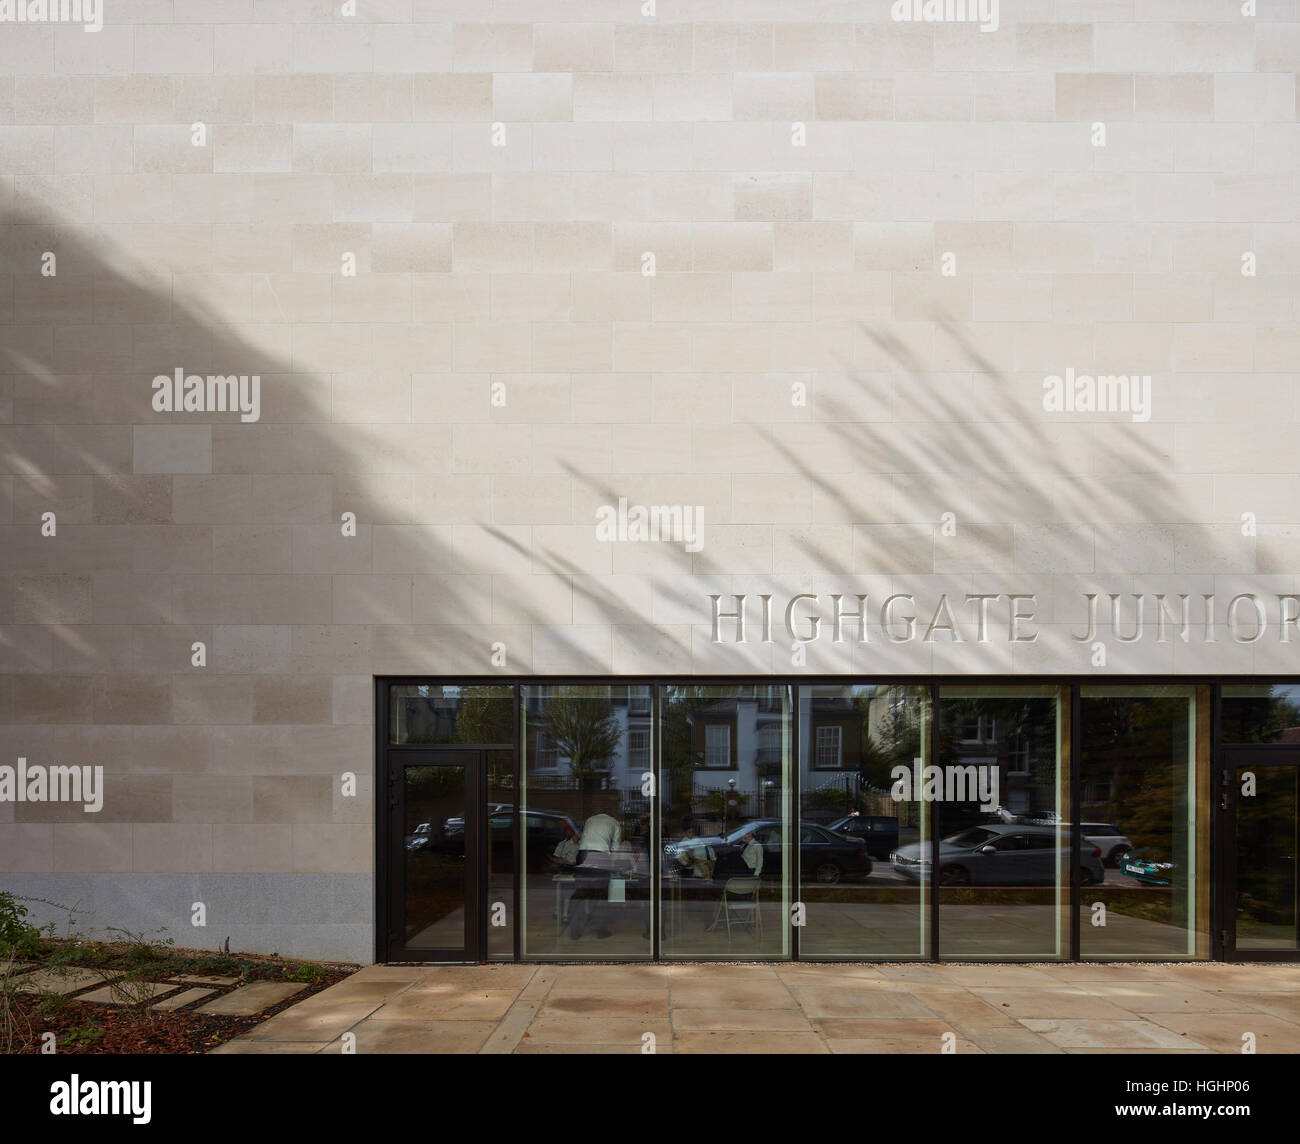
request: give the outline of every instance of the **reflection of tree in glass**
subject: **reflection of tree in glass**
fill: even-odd
[[[673,805],[688,804],[692,795],[694,772],[703,762],[696,757],[694,730],[697,714],[719,701],[707,693],[706,687],[699,685],[684,685],[665,688],[661,711],[663,756],[670,786],[670,800]]]
[[[876,735],[871,732],[871,706],[882,702],[882,696],[858,696],[856,703],[861,716],[862,737],[860,746],[859,773],[863,783],[878,790],[888,791],[893,784],[892,768],[901,765],[912,766],[914,759],[921,754],[920,702],[912,700],[890,706],[887,714],[878,721]]]
[[[463,744],[508,744],[514,741],[513,699],[502,695],[500,686],[480,686],[466,686],[461,689],[461,702],[456,714],[454,742]]]
[[[559,755],[567,758],[570,774],[582,795],[582,812],[585,819],[590,813],[590,790],[600,764],[611,758],[618,750],[623,732],[614,717],[612,705],[605,687],[561,687],[545,700],[539,720],[540,728]]]
[[[1223,741],[1233,743],[1270,743],[1284,741],[1288,730],[1300,728],[1300,705],[1283,693],[1262,697],[1225,696],[1222,706],[1224,718]]]
[[[1166,852],[1156,856],[1168,861],[1176,813],[1186,816],[1184,792],[1186,775],[1188,700],[1179,698],[1116,697],[1083,700],[1082,739],[1086,816],[1118,827],[1137,847]]]

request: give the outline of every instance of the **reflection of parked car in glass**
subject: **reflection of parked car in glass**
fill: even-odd
[[[865,840],[868,852],[872,856],[887,860],[899,844],[899,827],[897,818],[874,815],[849,815],[830,823],[827,829],[833,832]]]
[[[557,845],[566,838],[576,843],[581,839],[578,827],[569,816],[556,813],[530,810],[524,813],[524,844],[528,871],[535,873],[550,869],[551,857]],[[506,805],[489,818],[489,825],[494,865],[499,868],[508,867],[512,853],[513,833],[516,812],[513,806]]]
[[[769,879],[781,877],[783,829],[780,820],[765,819],[747,822],[726,835],[684,839],[664,845],[665,869],[670,871],[687,868],[694,859],[706,857],[710,848],[717,859],[712,873],[715,881],[733,877],[750,877],[754,871],[743,859],[743,852],[752,839],[762,846],[765,856],[759,876]],[[872,863],[865,842],[810,823],[801,823],[800,828],[800,863],[805,881],[833,884],[845,877],[865,877],[871,873]]]
[[[1051,829],[1037,829],[1020,825],[988,825],[972,827],[942,839],[938,846],[938,879],[941,885],[1022,885],[1055,884],[1060,866],[1062,879],[1067,881],[1070,840],[1068,834]],[[892,857],[893,869],[902,876],[918,880],[929,872],[932,843],[913,843],[898,849]],[[1085,886],[1102,881],[1105,873],[1099,848],[1083,843],[1080,861],[1080,880]]]
[[[1098,823],[1082,823],[1081,829],[1084,840],[1099,848],[1102,854],[1104,864],[1116,867],[1123,854],[1133,848],[1133,843],[1114,825]]]
[[[407,836],[405,845],[408,852],[414,852],[433,849],[434,837],[432,823],[426,822],[417,825],[411,834]]]
[[[463,815],[457,815],[445,820],[442,825],[443,837],[448,839],[459,836],[464,834],[465,824]],[[510,804],[492,803],[487,806],[487,812],[489,816],[507,810],[513,809]]]
[[[1166,886],[1172,885],[1177,865],[1171,861],[1168,853],[1149,847],[1128,850],[1120,857],[1119,866],[1121,873],[1144,884]]]

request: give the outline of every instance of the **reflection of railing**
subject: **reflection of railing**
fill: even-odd
[[[575,790],[579,788],[579,780],[570,772],[551,774],[540,773],[529,770],[526,774],[525,781],[529,788],[537,790]],[[616,789],[617,783],[612,781],[615,777],[607,771],[593,771],[589,772],[590,779],[600,779],[600,789]]]

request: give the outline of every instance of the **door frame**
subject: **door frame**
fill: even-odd
[[[1237,809],[1240,796],[1235,782],[1238,767],[1300,769],[1300,747],[1280,744],[1222,746],[1222,763],[1219,798],[1216,807],[1219,846],[1217,911],[1219,920],[1219,955],[1224,961],[1245,962],[1279,962],[1300,961],[1300,950],[1238,950],[1236,946],[1236,907],[1238,870]]]
[[[386,839],[389,855],[387,947],[387,960],[396,962],[463,963],[480,961],[483,947],[480,903],[484,866],[481,788],[485,771],[483,751],[475,747],[423,747],[391,751],[387,761],[388,797],[386,801],[390,817]],[[408,947],[399,928],[404,920],[402,904],[406,894],[405,827],[402,811],[403,782],[407,769],[413,767],[463,768],[465,781],[462,813],[464,817],[464,942],[460,949]]]
[[[487,912],[485,908],[489,841],[484,813],[487,803],[487,753],[494,750],[514,752],[514,743],[402,745],[389,742],[391,679],[377,675],[374,679],[375,694],[374,881],[374,960],[380,964],[482,963],[487,951]],[[416,960],[406,953],[402,936],[394,928],[401,923],[392,906],[404,889],[403,834],[397,834],[403,772],[407,765],[440,765],[430,757],[439,755],[442,765],[466,765],[466,861],[471,863],[466,889],[466,946],[461,956],[437,957],[437,951],[428,951],[432,956]],[[464,763],[455,761],[456,754],[464,755]]]

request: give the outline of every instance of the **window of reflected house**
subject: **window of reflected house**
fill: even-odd
[[[929,865],[920,860],[929,841],[927,802],[893,798],[899,766],[909,770],[929,754],[929,687],[916,685],[870,684],[864,685],[808,685],[799,687],[800,893],[806,916],[799,937],[800,956],[824,958],[919,958],[928,956],[930,886]]]
[[[988,686],[956,685],[941,687],[936,747],[942,790],[937,802],[937,845],[930,847],[939,901],[938,941],[941,959],[1061,958],[1069,955],[1070,838],[1063,818],[1067,802],[1068,688],[1053,686]],[[1086,878],[1101,878],[1101,867],[1085,859]]]
[[[778,958],[790,955],[789,925],[792,873],[790,687],[778,684],[671,684],[660,687],[662,756],[659,774],[661,853],[661,955],[667,958]]]

